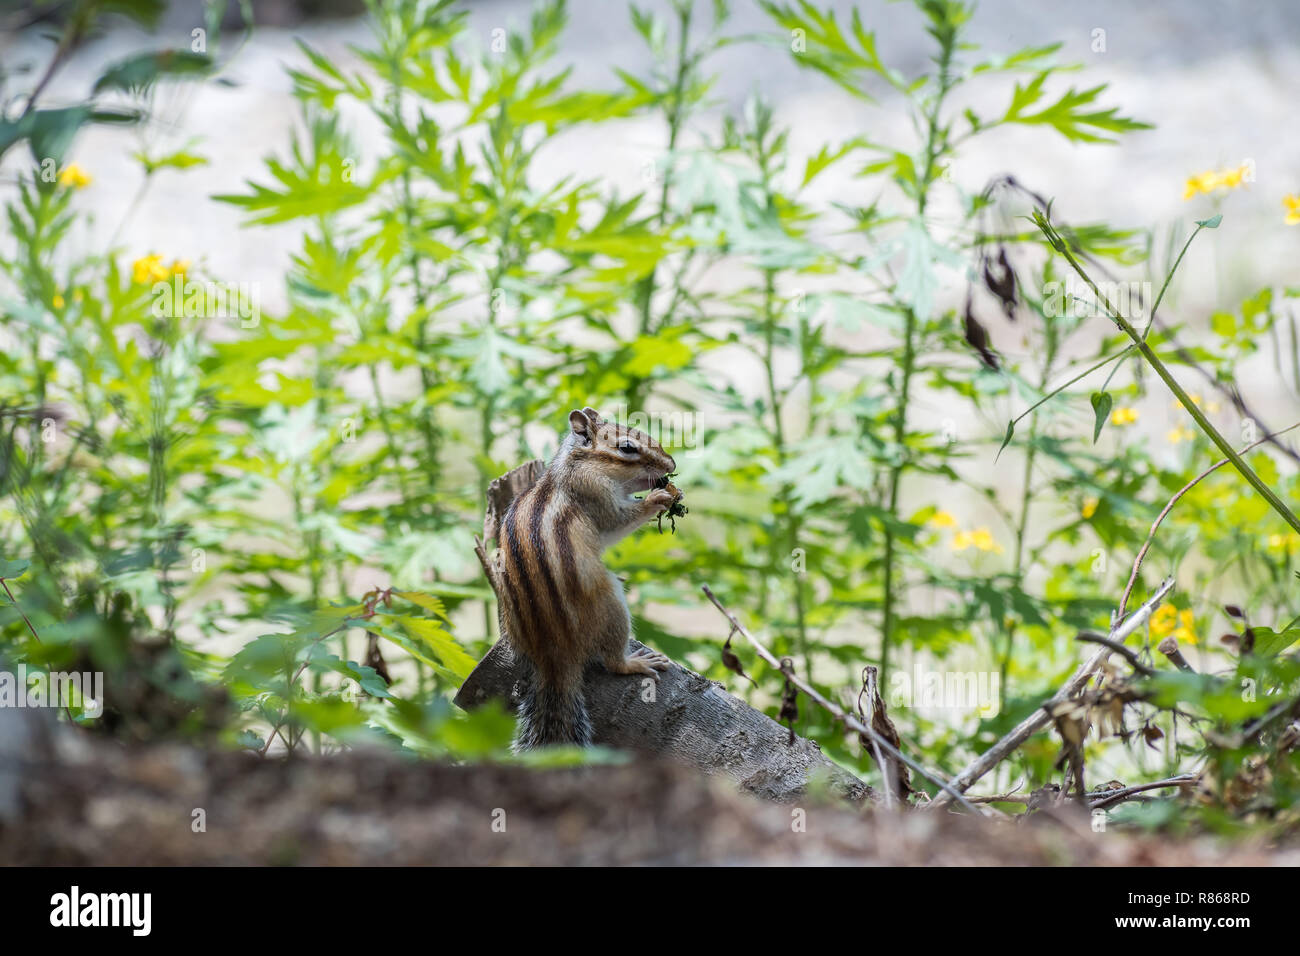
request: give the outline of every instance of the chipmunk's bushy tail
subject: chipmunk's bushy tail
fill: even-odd
[[[513,749],[517,752],[551,746],[566,745],[587,746],[591,744],[592,731],[580,680],[555,683],[544,681],[535,670],[528,679],[528,688],[523,697],[517,713],[518,724]]]

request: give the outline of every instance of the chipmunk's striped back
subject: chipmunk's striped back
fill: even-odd
[[[552,743],[590,744],[591,730],[580,689],[588,654],[587,643],[575,629],[579,615],[569,612],[582,590],[575,547],[591,537],[575,505],[557,489],[553,471],[546,471],[538,483],[514,501],[507,512],[501,528],[499,566],[505,593],[501,602],[501,627],[534,666],[534,675],[522,706],[519,746],[522,750]]]
[[[553,473],[547,471],[534,486],[512,503],[504,519],[501,538],[502,548],[500,563],[508,596],[506,603],[509,631],[517,646],[536,660],[546,657],[548,662],[540,666],[549,672],[555,669],[548,656],[537,652],[549,643],[556,651],[568,648],[577,651],[566,609],[565,593],[579,589],[578,573],[574,549],[574,535],[584,533],[576,526],[581,520],[575,507],[556,491]]]

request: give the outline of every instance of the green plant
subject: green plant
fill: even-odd
[[[638,636],[714,679],[730,680],[715,622],[700,607],[697,584],[710,588],[828,699],[851,697],[875,664],[907,750],[927,765],[953,770],[1038,709],[1076,665],[1075,633],[1101,629],[1157,572],[1178,571],[1178,595],[1155,615],[1138,662],[1151,665],[1150,636],[1196,646],[1197,675],[1139,674],[1122,704],[1138,717],[1144,747],[1089,743],[1071,757],[1120,761],[1142,775],[1169,777],[1212,766],[1223,799],[1279,729],[1294,678],[1295,568],[1300,528],[1288,504],[1300,490],[1284,439],[1229,434],[1251,417],[1232,387],[1238,367],[1270,340],[1284,378],[1300,368],[1289,290],[1259,293],[1213,315],[1207,334],[1168,317],[1173,275],[1190,244],[1104,223],[1053,224],[1045,201],[1009,174],[974,190],[955,173],[968,142],[1014,127],[1038,132],[1042,148],[1099,148],[1150,127],[1105,104],[1104,86],[1074,85],[1055,45],[988,53],[969,42],[970,3],[913,0],[915,21],[933,43],[931,67],[904,76],[860,11],[844,22],[808,2],[762,4],[771,27],[742,37],[723,2],[629,9],[652,65],[641,75],[619,69],[606,89],[579,88],[561,62],[566,5],[539,3],[529,20],[476,36],[452,0],[377,0],[369,4],[369,38],[338,60],[303,43],[291,77],[302,120],[244,189],[212,198],[241,210],[247,229],[291,225],[301,236],[285,274],[286,308],[262,311],[257,291],[209,274],[196,251],[78,253],[69,239],[86,194],[65,158],[84,122],[148,115],[158,85],[212,79],[225,60],[158,54],[110,67],[93,96],[70,112],[41,105],[41,79],[0,116],[0,151],[26,141],[36,161],[4,189],[0,452],[0,553],[31,564],[1,567],[7,657],[51,670],[89,660],[156,689],[132,705],[176,719],[122,721],[125,734],[207,733],[263,754],[376,743],[447,759],[506,758],[511,722],[501,711],[459,715],[449,697],[496,635],[491,594],[472,555],[490,481],[521,462],[549,454],[569,409],[590,404],[658,432],[675,455],[691,515],[671,533],[641,532],[610,556],[627,581]],[[711,99],[718,54],[735,46],[821,74],[870,130],[875,109],[907,115],[915,137],[888,143],[851,129],[842,142],[807,142],[797,120],[757,93],[734,115]],[[558,173],[572,139],[590,131],[655,130],[660,142],[631,151],[641,188],[628,194],[588,169]],[[201,144],[154,142],[141,130],[139,187],[204,168]],[[855,772],[874,775],[871,755],[824,713],[803,707],[797,726]],[[1166,447],[1132,439],[1151,368],[1180,407]],[[1035,735],[987,783],[1053,779],[1060,742]],[[957,674],[988,678],[979,701],[926,707],[922,681]],[[744,660],[756,685],[730,685],[775,716],[785,680],[778,667]],[[81,3],[45,67],[57,70],[105,5]],[[1102,282],[1161,283],[1140,324]],[[1281,759],[1270,798],[1279,809],[1294,803],[1293,767]],[[1179,383],[1183,371],[1204,376],[1231,410]],[[1223,624],[1233,631],[1227,648],[1206,641]],[[1241,680],[1254,681],[1256,699],[1232,698]],[[1205,471],[1213,447],[1234,466]],[[1069,293],[1072,270],[1095,302]]]

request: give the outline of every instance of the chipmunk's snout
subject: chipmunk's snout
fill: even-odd
[[[672,474],[675,474],[675,470],[670,470],[669,472],[661,476],[652,479],[651,484],[651,489],[662,489],[668,487],[670,483]]]

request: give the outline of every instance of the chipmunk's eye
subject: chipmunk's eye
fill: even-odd
[[[633,443],[626,441],[621,441],[618,446],[618,451],[623,454],[636,454],[638,451],[638,447]]]

